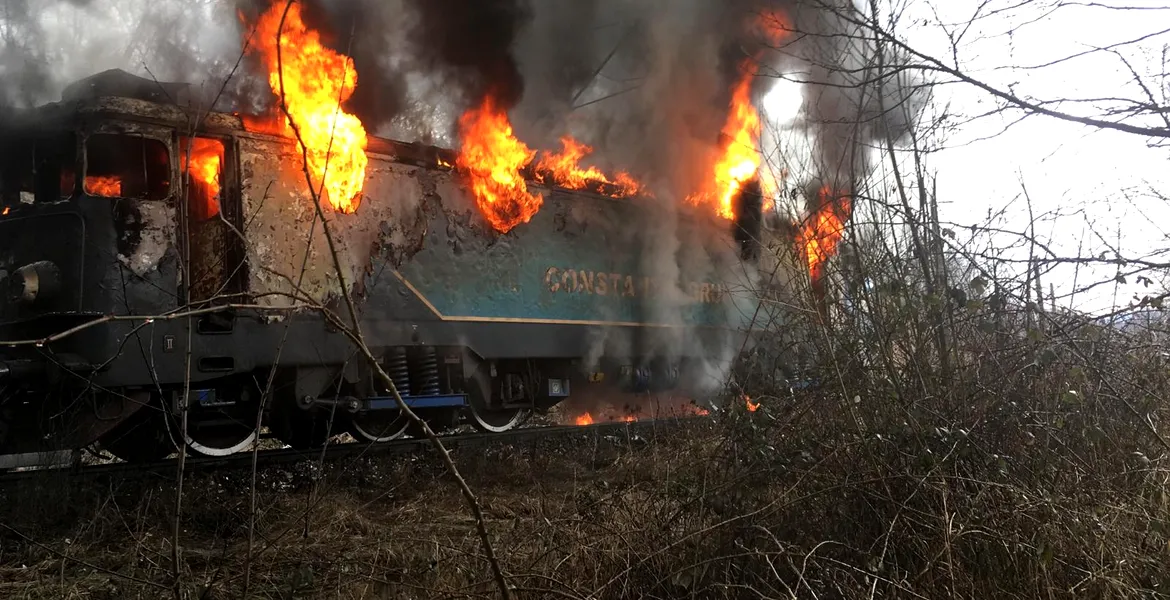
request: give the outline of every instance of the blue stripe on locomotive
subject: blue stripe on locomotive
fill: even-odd
[[[711,229],[730,226],[723,222],[678,221],[677,226],[663,228],[661,216],[631,200],[615,200],[561,192],[546,193],[542,209],[527,223],[519,225],[507,234],[484,233],[487,224],[476,214],[462,232],[442,213],[433,217],[424,246],[398,269],[399,276],[441,316],[451,320],[494,320],[612,324],[728,326],[729,284],[721,280],[731,269],[730,236]],[[679,310],[668,316],[655,309],[671,281],[681,281],[686,295]],[[642,265],[644,257],[667,256],[665,273]],[[670,273],[676,264],[686,264],[690,278]]]

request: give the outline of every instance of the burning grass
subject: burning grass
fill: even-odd
[[[620,393],[610,388],[592,389],[588,387],[576,390],[570,398],[554,407],[547,417],[550,422],[561,425],[590,425],[595,423],[632,422],[640,421],[684,418],[696,416],[708,416],[712,414],[708,407],[687,396],[667,393]]]

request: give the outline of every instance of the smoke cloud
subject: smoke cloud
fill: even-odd
[[[651,189],[662,214],[651,231],[640,232],[642,269],[676,285],[645,311],[657,320],[680,324],[619,343],[658,350],[664,354],[688,352],[705,343],[686,323],[684,310],[691,302],[682,283],[708,279],[740,266],[739,245],[727,223],[714,223],[706,234],[727,242],[725,255],[712,258],[688,250],[685,197],[711,179],[710,166],[720,151],[732,90],[746,66],[758,72],[752,84],[752,97],[763,98],[780,75],[803,82],[804,104],[794,126],[809,142],[813,167],[807,181],[782,181],[787,189],[817,188],[824,183],[849,190],[869,166],[867,149],[887,136],[898,138],[907,132],[925,103],[924,87],[890,79],[872,85],[875,60],[889,61],[854,24],[861,19],[850,0],[300,0],[308,23],[319,30],[329,46],[352,57],[358,74],[358,89],[347,104],[372,133],[454,146],[458,115],[489,97],[509,109],[517,136],[535,149],[557,149],[560,136],[571,135],[595,148],[588,161],[607,170],[626,170]],[[247,22],[279,0],[242,0],[198,6],[170,0],[147,3],[68,0],[40,2],[9,0],[0,39],[0,101],[18,105],[49,101],[70,81],[114,67],[163,79],[208,82],[207,88],[216,91],[238,60]],[[221,106],[249,112],[271,101],[264,75],[252,61],[228,86]],[[755,272],[741,272],[744,288],[757,284]],[[734,314],[745,324],[751,315]]]
[[[137,75],[162,81],[180,81],[193,83],[196,100],[207,100],[216,96],[235,64],[240,45],[235,12],[229,4],[201,3],[195,6],[174,0],[147,2],[75,0],[8,0],[0,17],[0,104],[25,107],[58,100],[63,89],[75,81],[109,69],[122,69]]]
[[[513,53],[513,48],[517,35],[532,20],[533,10],[526,0],[481,0],[469,3],[462,0],[407,0],[406,5],[413,10],[415,20],[409,30],[408,37],[412,44],[413,60],[411,67],[439,80],[442,84],[437,88],[458,106],[465,108],[478,104],[490,96],[501,108],[512,108],[524,94],[524,80]]]

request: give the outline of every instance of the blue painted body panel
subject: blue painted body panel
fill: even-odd
[[[412,408],[432,408],[459,407],[467,405],[465,393],[454,395],[420,396],[402,396],[403,401]],[[365,399],[369,410],[380,410],[397,408],[397,401],[392,397],[374,397]]]
[[[446,173],[425,171],[423,175],[444,179],[435,186],[443,210],[433,211],[423,245],[395,269],[402,283],[440,319],[452,321],[496,321],[604,325],[665,326],[736,328],[735,317],[743,314],[726,291],[737,288],[736,278],[744,272],[730,234],[732,223],[709,214],[685,215],[676,210],[667,211],[644,200],[616,200],[588,194],[544,190],[544,205],[531,220],[502,235],[490,228],[456,179]],[[383,272],[394,265],[375,261],[373,272]]]

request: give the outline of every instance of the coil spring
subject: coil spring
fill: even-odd
[[[439,384],[439,371],[438,362],[435,349],[429,346],[424,348],[419,361],[418,372],[420,383],[420,395],[437,395],[440,393]]]
[[[387,365],[387,370],[399,394],[403,396],[410,396],[410,372],[405,348],[398,347],[393,349]]]

